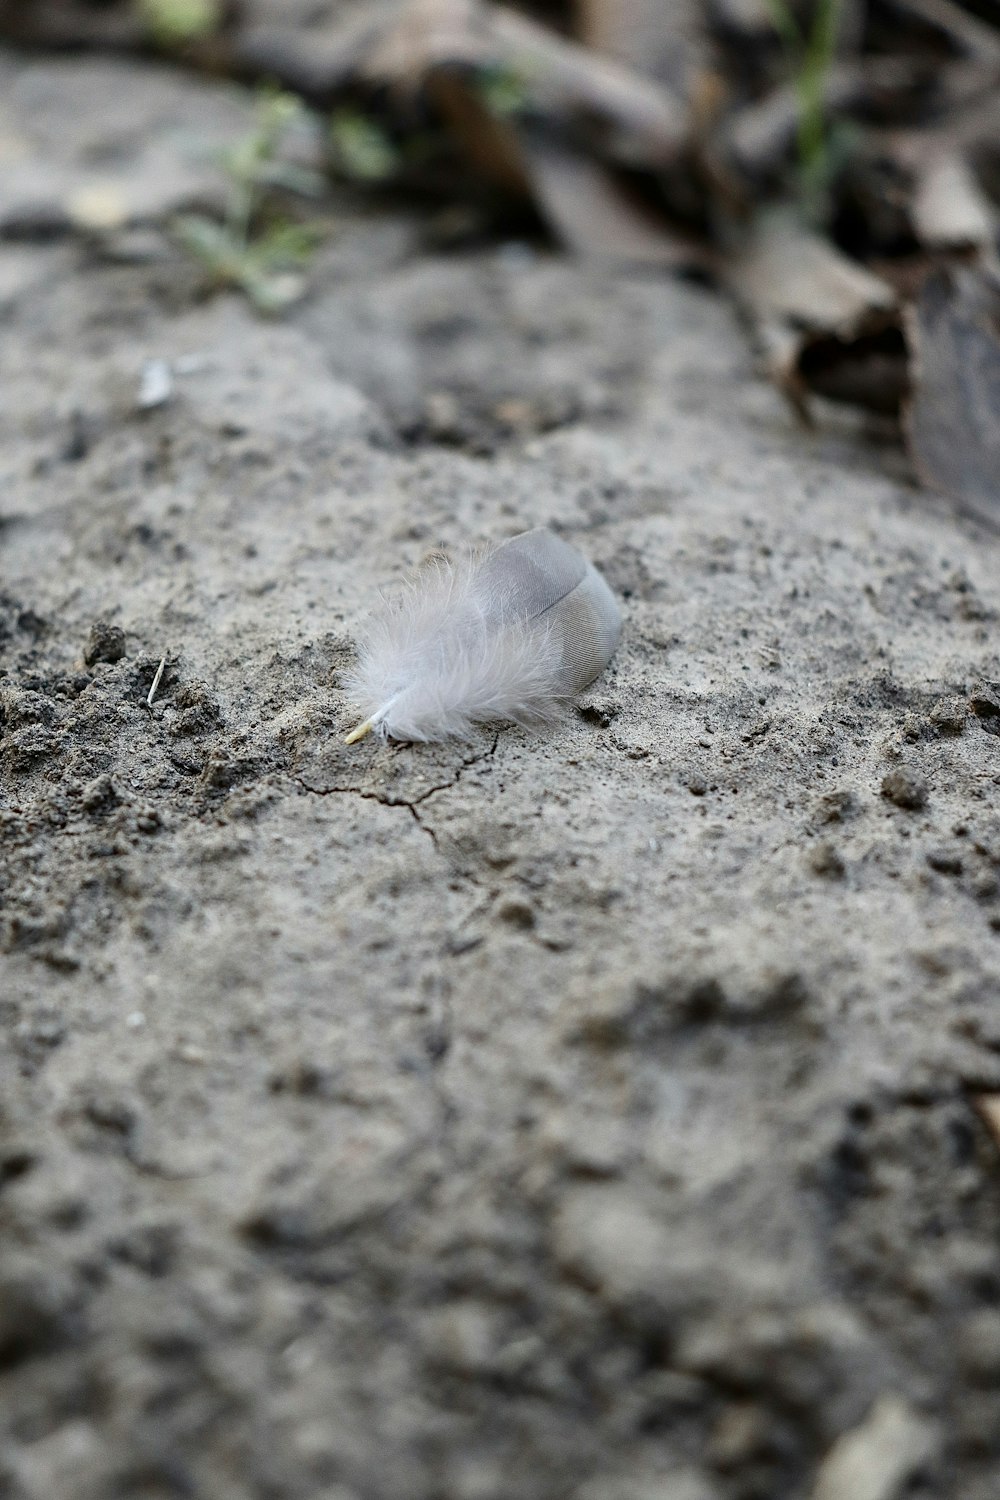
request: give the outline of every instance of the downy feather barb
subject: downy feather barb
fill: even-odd
[[[407,742],[468,737],[475,724],[498,720],[544,725],[605,668],[615,648],[622,628],[619,607],[605,580],[574,548],[544,528],[536,528],[475,556],[455,560],[439,557],[430,561],[370,618],[360,634],[358,664],[347,688],[366,718],[346,739],[350,744],[371,732]]]

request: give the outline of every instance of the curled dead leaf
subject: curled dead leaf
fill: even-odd
[[[749,321],[768,372],[804,416],[810,391],[890,410],[898,400],[898,374],[872,379],[870,360],[865,378],[855,385],[831,375],[831,368],[843,360],[849,372],[851,355],[888,351],[891,346],[870,344],[900,326],[896,293],[884,279],[849,258],[790,214],[765,215],[748,245],[729,263],[726,280]],[[810,352],[822,347],[826,357],[810,365]],[[811,372],[822,370],[822,379],[811,380]]]
[[[925,483],[944,492],[975,515],[996,525],[1000,520],[1000,282],[995,274],[975,266],[952,266],[929,275],[907,315],[907,335],[913,361],[913,393],[906,421],[908,443],[917,473]]]

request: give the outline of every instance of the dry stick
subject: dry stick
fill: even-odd
[[[160,661],[147,697],[147,706],[152,709],[154,698],[158,689],[165,667],[165,656]]]

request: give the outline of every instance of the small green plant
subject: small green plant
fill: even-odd
[[[221,156],[229,184],[224,215],[220,220],[203,215],[185,215],[176,221],[175,230],[183,245],[208,268],[216,285],[240,287],[260,312],[278,313],[300,295],[304,285],[302,271],[318,241],[315,226],[293,222],[269,209],[268,196],[274,188],[314,197],[323,191],[323,180],[318,174],[282,158],[279,152],[290,128],[303,120],[305,112],[299,100],[287,93],[268,91],[258,97],[256,128]]]
[[[211,34],[218,29],[222,19],[221,0],[138,0],[138,10],[143,23],[155,42],[165,48],[176,48]]]
[[[766,0],[772,20],[784,47],[792,80],[798,100],[797,161],[802,212],[810,223],[819,223],[825,215],[828,193],[835,166],[830,127],[827,117],[825,93],[835,54],[842,0],[817,0],[811,24],[808,28],[798,21],[789,0]]]
[[[330,121],[329,132],[329,148],[332,166],[344,176],[354,181],[373,184],[387,181],[399,171],[401,164],[401,153],[390,137],[376,121],[358,110],[344,109],[335,112]]]
[[[520,74],[510,67],[496,65],[480,70],[478,81],[479,96],[488,109],[499,118],[513,117],[524,111],[531,99],[526,81]]]

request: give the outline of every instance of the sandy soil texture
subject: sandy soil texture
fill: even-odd
[[[1000,1156],[975,1104],[1000,1084],[1000,540],[906,483],[894,455],[837,424],[803,434],[754,371],[724,302],[682,282],[590,271],[519,244],[435,254],[417,217],[336,207],[309,298],[279,323],[260,322],[235,295],[199,301],[197,271],[161,232],[172,209],[215,191],[203,149],[246,127],[247,104],[224,88],[120,63],[0,61],[0,1493],[10,1500],[996,1500],[1000,1470]],[[501,727],[462,747],[344,746],[353,627],[375,595],[434,547],[503,536],[547,523],[591,556],[625,603],[622,649],[564,725],[541,738]],[[80,232],[109,176],[129,211],[117,233]],[[145,361],[171,361],[174,395],[150,411],[137,404]],[[160,658],[168,663],[151,710],[145,700]]]

